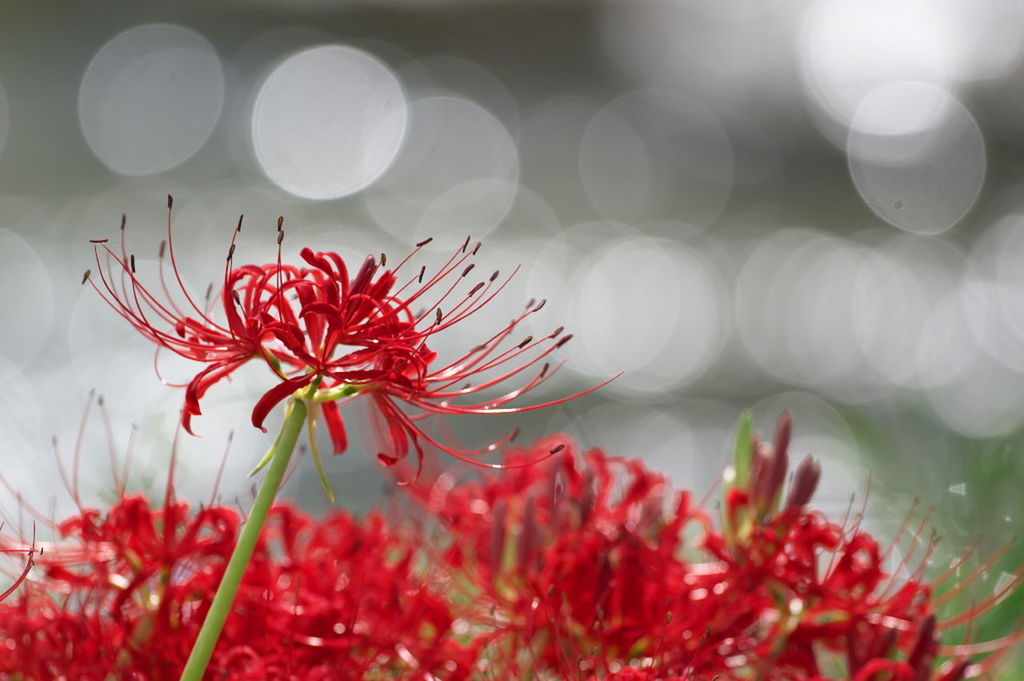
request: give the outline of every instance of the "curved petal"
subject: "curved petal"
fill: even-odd
[[[307,374],[302,376],[282,382],[265,393],[256,404],[252,413],[252,424],[266,433],[263,423],[271,410],[279,403],[297,390],[310,384],[315,379],[315,374]]]

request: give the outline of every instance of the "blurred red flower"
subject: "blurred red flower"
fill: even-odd
[[[962,590],[981,575],[972,575],[954,584],[958,564],[932,582],[923,577],[930,547],[917,565],[891,575],[884,567],[888,553],[865,531],[835,523],[807,506],[821,473],[817,463],[808,458],[797,469],[787,497],[781,495],[788,470],[789,417],[782,417],[773,445],[750,435],[728,487],[721,528],[684,491],[673,496],[665,479],[634,460],[609,457],[598,449],[581,454],[567,437],[551,437],[530,450],[509,451],[512,464],[558,450],[559,458],[456,485],[447,474],[420,494],[454,536],[443,556],[475,617],[489,622],[484,658],[493,670],[514,670],[508,678],[613,679],[617,681],[740,681],[744,680],[955,681],[992,669],[1021,638],[1019,634],[977,645],[941,645],[940,632],[976,620],[1020,584],[1020,574],[991,596],[950,619],[939,620],[937,589]],[[988,654],[980,663],[968,658]]]
[[[252,560],[210,666],[209,678],[262,680],[466,679],[475,653],[457,642],[452,631],[453,617],[443,594],[429,582],[420,561],[419,538],[407,530],[394,530],[377,514],[359,522],[341,512],[319,522],[288,506],[277,506]],[[0,605],[0,678],[39,681],[175,680],[180,674],[235,543],[241,517],[235,509],[218,505],[191,511],[186,503],[173,500],[155,509],[143,495],[127,495],[106,512],[88,508],[57,526],[62,542],[45,547],[36,564],[40,570],[20,593]]]

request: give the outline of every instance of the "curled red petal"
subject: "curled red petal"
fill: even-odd
[[[297,390],[310,384],[316,376],[312,374],[307,374],[296,378],[287,380],[273,387],[262,396],[255,406],[252,413],[252,424],[266,433],[263,423],[268,414],[275,406]]]

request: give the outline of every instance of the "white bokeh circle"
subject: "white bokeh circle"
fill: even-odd
[[[930,0],[909,0],[898,4],[879,0],[851,3],[840,0],[824,0],[811,4],[804,21],[800,43],[801,70],[805,90],[814,104],[833,122],[845,128],[850,124],[863,98],[875,87],[897,80],[914,80],[945,86],[951,78],[952,58],[947,47],[955,30]]]
[[[99,159],[112,170],[127,175],[149,175],[174,168],[193,156],[209,138],[219,119],[224,98],[224,80],[219,57],[210,43],[192,30],[172,24],[149,24],[134,27],[118,35],[100,49],[85,71],[79,92],[78,111],[82,132],[89,146]]]
[[[393,161],[402,143],[407,127],[407,105],[401,84],[389,68],[370,54],[348,46],[326,45],[305,50],[288,58],[275,68],[263,83],[256,98],[252,116],[252,141],[257,159],[268,177],[286,191],[305,198],[330,199],[349,195],[363,189],[379,178]]]
[[[574,369],[598,376],[610,376],[622,370],[626,373],[609,386],[608,390],[638,394],[664,394],[696,380],[711,366],[721,350],[725,335],[728,306],[719,275],[710,262],[696,251],[680,244],[645,238],[635,238],[607,244],[582,263],[575,275],[572,290],[579,292],[571,304],[570,327],[580,337],[573,364]]]
[[[506,128],[493,114],[469,100],[446,95],[416,100],[409,105],[409,129],[404,145],[390,169],[364,196],[365,206],[380,227],[409,244],[433,237],[432,249],[448,249],[460,244],[469,233],[478,240],[495,229],[509,212],[518,191],[519,157],[515,142]]]
[[[943,90],[923,83],[902,83],[884,86],[869,93],[852,121],[847,144],[847,155],[851,177],[863,200],[879,217],[896,227],[918,234],[938,234],[951,228],[967,214],[979,196],[986,174],[986,150],[981,130],[971,113],[955,98]],[[892,124],[893,117],[883,114],[904,106],[909,99],[921,103],[920,109]]]

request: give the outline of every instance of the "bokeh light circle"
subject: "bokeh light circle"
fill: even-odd
[[[311,48],[289,57],[272,71],[261,87],[254,105],[252,123],[253,144],[258,161],[269,178],[288,192],[305,198],[330,199],[349,195],[363,189],[380,177],[394,159],[402,143],[407,124],[407,106],[402,86],[389,68],[366,52],[347,46],[328,45]]]
[[[986,152],[981,130],[971,113],[957,100],[943,90],[922,83],[904,83],[882,87],[870,93],[853,119],[847,143],[847,153],[851,177],[864,202],[882,219],[896,227],[919,234],[937,234],[952,228],[972,208],[980,193],[986,173]],[[893,116],[882,115],[912,100],[923,103],[921,109],[893,123]],[[882,125],[883,134],[872,133]],[[912,93],[927,92],[924,97]]]
[[[801,71],[805,90],[812,102],[834,122],[846,127],[850,124],[863,98],[875,87],[897,80],[915,80],[943,86],[950,81],[951,57],[947,48],[954,30],[942,13],[934,11],[935,3],[928,0],[909,0],[895,4],[881,0],[852,3],[841,0],[824,0],[811,5],[804,22],[800,44]]]
[[[724,338],[724,320],[728,319],[727,305],[718,274],[705,258],[690,248],[665,241],[641,238],[610,243],[587,259],[575,275],[573,290],[579,291],[572,308],[570,327],[579,337],[573,368],[598,376],[610,376],[622,370],[626,373],[609,386],[609,390],[663,395],[697,379],[709,368],[721,349]]]
[[[414,243],[433,236],[432,249],[449,249],[460,244],[469,233],[476,239],[484,237],[497,227],[508,213],[517,195],[519,172],[518,150],[508,130],[492,113],[468,100],[447,95],[416,100],[409,105],[409,130],[402,148],[391,168],[364,196],[365,206],[379,226],[406,243]]]
[[[193,156],[209,138],[219,119],[224,98],[224,80],[219,57],[210,43],[192,30],[172,24],[148,24],[132,28],[118,35],[100,49],[84,72],[79,93],[78,112],[82,132],[90,148],[103,163],[116,172],[128,175],[149,175],[174,168]]]

